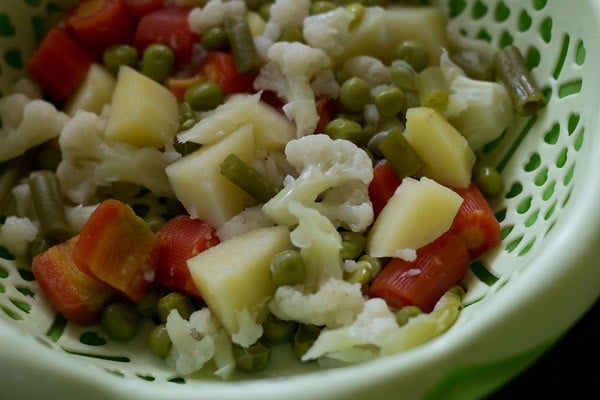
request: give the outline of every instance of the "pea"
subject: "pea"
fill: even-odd
[[[340,102],[345,109],[352,112],[362,111],[365,106],[371,101],[371,95],[368,83],[362,79],[357,77],[353,77],[344,81],[340,89],[339,98]]]
[[[396,313],[396,320],[399,326],[402,326],[406,324],[410,319],[411,318],[418,315],[422,313],[422,311],[416,306],[412,306],[408,305],[410,306],[405,306],[400,308]]]
[[[208,81],[206,82],[202,82],[193,86],[186,90],[184,97],[185,101],[195,110],[200,111],[213,109],[223,102],[223,94],[220,86],[213,82]]]
[[[316,1],[311,4],[309,12],[312,15],[320,14],[325,13],[333,10],[337,7],[336,6],[333,2],[327,1]]]
[[[332,120],[326,125],[324,129],[325,133],[334,139],[345,139],[350,141],[354,143],[361,143],[364,138],[362,126],[358,123],[354,121],[344,118],[337,118]]]
[[[364,249],[366,243],[366,239],[361,233],[349,231],[341,231],[340,235],[342,239],[342,247],[340,252],[342,259],[355,259],[361,255]]]
[[[429,59],[428,50],[422,42],[415,40],[408,40],[399,44],[395,51],[395,58],[408,62],[416,71],[420,71],[425,68],[428,64]]]
[[[374,95],[374,102],[380,114],[384,117],[393,117],[402,111],[405,106],[405,100],[403,92],[400,88],[393,86],[389,86],[381,89]]]
[[[157,316],[157,304],[160,297],[160,294],[158,290],[154,288],[149,288],[144,295],[139,301],[135,303],[135,307],[140,316],[146,318],[153,318]]]
[[[268,314],[266,319],[263,325],[263,337],[270,343],[275,344],[279,344],[284,343],[290,340],[297,328],[297,323],[293,321],[282,320],[272,314]]]
[[[298,28],[290,27],[284,27],[280,36],[279,39],[280,42],[300,42],[300,43],[304,42],[304,39],[302,31]]]
[[[294,250],[288,250],[275,254],[272,258],[270,264],[270,273],[272,281],[276,286],[295,285],[304,281],[306,273],[306,269],[304,264],[304,260],[299,252]]]
[[[233,346],[234,357],[236,362],[236,367],[240,370],[246,372],[256,372],[265,368],[269,363],[271,356],[271,348],[259,341],[246,348],[238,345]]]
[[[156,43],[148,46],[144,51],[142,57],[142,73],[154,80],[158,82],[163,82],[171,73],[174,62],[174,54],[172,49],[165,45]]]
[[[136,48],[129,45],[113,45],[106,49],[103,54],[103,63],[107,70],[116,76],[120,67],[124,65],[134,68],[137,66],[139,56]]]
[[[134,337],[137,332],[139,323],[139,316],[133,304],[129,302],[119,301],[110,304],[104,308],[101,314],[101,326],[108,334],[112,338],[116,340],[128,340]]]
[[[350,273],[346,273],[344,277],[345,280],[351,283],[359,283],[362,285],[367,284],[371,281],[372,277],[369,267],[368,263],[364,262],[358,262],[355,270]]]
[[[226,31],[224,27],[219,25],[206,29],[202,34],[201,45],[207,50],[213,50],[226,49],[229,45],[229,40]]]
[[[314,343],[320,333],[321,329],[320,327],[313,325],[304,324],[300,324],[293,338],[292,343],[292,348],[295,355],[299,360],[303,356]]]
[[[403,60],[394,60],[390,66],[390,71],[391,75],[394,85],[398,87],[404,91],[409,90],[416,91],[417,89],[416,81],[418,78],[416,73],[413,68],[410,64]]]
[[[154,327],[150,333],[148,337],[148,346],[151,352],[163,358],[167,356],[172,346],[172,343],[165,325],[161,324]]]
[[[380,272],[382,268],[382,264],[380,260],[378,258],[368,255],[365,254],[359,258],[359,262],[366,263],[365,265],[368,265],[369,271],[370,269],[371,279],[372,279],[377,276]]]
[[[501,194],[504,188],[504,183],[502,177],[498,171],[492,167],[487,165],[482,166],[477,168],[474,175],[474,180],[477,186],[486,197],[493,197]]]
[[[194,307],[189,297],[181,293],[176,292],[172,292],[158,299],[157,308],[157,314],[162,322],[166,323],[168,315],[173,309],[179,312],[179,313],[182,318],[187,320],[194,311]]]

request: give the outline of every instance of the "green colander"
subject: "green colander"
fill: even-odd
[[[597,42],[600,31],[600,2],[593,0],[442,0],[451,18],[455,18],[466,36],[487,40],[498,48],[513,44],[520,48],[548,100],[548,107],[537,115],[517,120],[499,139],[484,147],[482,157],[503,173],[506,190],[492,205],[502,226],[502,246],[473,265],[464,282],[468,290],[465,307],[457,323],[441,337],[407,352],[360,365],[327,370],[294,362],[287,347],[276,348],[270,369],[258,375],[237,376],[233,381],[224,382],[214,379],[210,371],[192,376],[178,376],[147,351],[145,337],[149,327],[130,343],[111,342],[100,328],[71,325],[53,311],[40,292],[27,265],[19,265],[10,254],[0,247],[0,398],[5,399],[150,399],[362,399],[368,398],[390,399],[467,399],[483,397],[520,372],[551,347],[600,295],[600,268],[596,254],[600,246],[600,99],[597,75],[600,70],[600,49]],[[4,93],[23,72],[25,63],[48,20],[72,1],[62,0],[1,0],[0,5],[0,90]]]

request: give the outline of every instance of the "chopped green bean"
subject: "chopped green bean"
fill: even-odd
[[[235,344],[233,346],[233,351],[237,369],[246,372],[256,372],[265,368],[269,363],[271,356],[271,348],[259,341],[246,348]]]
[[[439,110],[445,109],[449,100],[449,95],[444,74],[439,66],[432,66],[425,69],[419,73],[418,86],[418,93],[421,106],[432,108]]]
[[[181,293],[176,292],[172,292],[158,299],[157,308],[157,313],[160,319],[164,323],[166,323],[168,315],[173,309],[177,311],[183,319],[187,320],[194,311],[194,307],[189,297]]]
[[[295,355],[299,360],[303,356],[314,343],[320,334],[321,328],[317,326],[313,325],[304,324],[300,324],[293,338],[292,343],[292,347]]]
[[[206,29],[202,34],[201,44],[204,48],[209,51],[214,50],[218,50],[227,49],[229,46],[229,41],[226,30],[223,26],[219,25]]]
[[[230,47],[238,73],[246,73],[256,71],[261,65],[261,61],[256,49],[250,27],[245,17],[227,17],[224,22],[229,41]]]
[[[184,97],[185,102],[189,104],[193,110],[200,111],[204,111],[214,109],[223,102],[224,96],[221,88],[218,84],[209,81],[205,81],[192,86],[186,90]]]
[[[279,192],[280,188],[275,184],[267,179],[257,170],[234,154],[230,154],[220,165],[220,171],[225,177],[252,196],[258,201],[262,203],[266,202]]]
[[[123,64],[132,68],[136,68],[138,63],[139,54],[136,48],[130,45],[113,45],[106,49],[103,54],[103,63],[109,72],[116,75]]]
[[[395,116],[405,109],[405,100],[403,91],[399,88],[395,86],[389,86],[379,89],[373,97],[374,102],[381,116],[386,117],[393,117]]]
[[[65,209],[58,179],[54,173],[50,171],[39,171],[35,173],[32,173],[28,181],[33,205],[38,219],[43,237],[51,241],[62,242],[68,239],[72,233],[66,218]]]
[[[356,232],[348,231],[341,231],[340,235],[342,239],[342,247],[340,253],[342,259],[355,259],[359,257],[362,253],[364,249],[366,243],[366,239],[364,235],[360,233]]]
[[[158,82],[163,82],[171,73],[174,63],[174,53],[171,48],[162,44],[156,43],[148,46],[144,51],[142,56],[141,69],[143,74]]]
[[[363,110],[366,105],[370,103],[371,97],[370,89],[368,83],[364,80],[358,77],[353,77],[346,80],[340,87],[339,100],[343,107],[350,112],[358,112]]]
[[[12,189],[25,174],[29,168],[34,154],[30,151],[23,155],[13,159],[6,163],[4,169],[0,174],[0,215],[7,216],[7,209],[13,197],[12,194]]]
[[[399,326],[405,325],[411,318],[422,314],[422,311],[418,308],[420,307],[408,305],[400,308],[396,313],[396,320]]]
[[[515,45],[510,45],[496,53],[495,60],[495,68],[498,76],[508,91],[516,111],[519,115],[524,116],[532,115],[545,106],[545,98],[528,68],[519,49]]]
[[[165,325],[161,324],[154,327],[151,331],[148,337],[148,346],[151,352],[161,357],[165,358],[169,353],[172,347],[172,343]]]
[[[139,322],[139,316],[132,303],[123,301],[119,301],[110,304],[103,309],[101,315],[101,325],[111,338],[118,340],[128,340],[134,337],[138,330]]]
[[[302,256],[297,250],[285,250],[273,256],[270,263],[270,272],[272,281],[276,286],[295,285],[303,282],[306,275],[306,270]]]
[[[429,57],[428,51],[425,45],[421,42],[417,40],[406,40],[399,44],[395,51],[395,58],[406,61],[408,63],[417,71],[421,71],[428,65]]]
[[[424,165],[422,160],[404,136],[401,129],[397,128],[393,128],[382,140],[379,145],[379,149],[385,158],[400,178],[415,175]]]
[[[263,337],[270,343],[275,344],[279,344],[289,342],[297,328],[297,323],[294,321],[281,320],[272,314],[268,314],[266,319],[262,326],[263,326]]]

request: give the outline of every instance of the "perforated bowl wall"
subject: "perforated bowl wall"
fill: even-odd
[[[27,265],[21,264],[0,247],[0,398],[52,398],[58,394],[64,399],[140,399],[329,398],[333,399],[392,398],[466,399],[479,397],[506,381],[548,349],[600,294],[600,273],[595,254],[600,244],[600,187],[599,84],[595,76],[600,69],[599,45],[600,5],[597,1],[522,0],[442,0],[451,18],[457,20],[466,36],[482,38],[501,48],[511,43],[520,48],[548,100],[547,109],[533,116],[517,120],[500,138],[484,147],[481,157],[502,171],[507,190],[492,204],[502,227],[503,246],[473,265],[464,282],[467,288],[466,306],[455,326],[440,338],[408,352],[361,365],[333,370],[319,370],[312,366],[302,366],[292,361],[288,348],[277,348],[271,368],[258,376],[238,376],[234,382],[218,382],[209,373],[191,377],[177,376],[145,349],[146,326],[132,343],[111,342],[100,328],[72,325],[54,312],[43,297]],[[66,0],[3,0],[0,4],[0,90],[5,94],[16,78],[23,75],[25,63],[49,17],[73,2]]]

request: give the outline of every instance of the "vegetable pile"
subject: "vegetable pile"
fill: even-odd
[[[99,324],[114,340],[128,340],[138,334],[139,319],[148,318],[156,323],[148,339],[149,349],[180,374],[188,374],[213,364],[219,377],[226,379],[236,370],[254,373],[268,365],[272,345],[289,345],[299,360],[356,363],[396,353],[428,341],[448,329],[459,316],[464,289],[459,285],[472,261],[500,245],[500,227],[486,199],[502,193],[502,179],[495,169],[477,162],[477,151],[502,134],[515,114],[534,113],[545,103],[515,46],[494,53],[487,45],[458,36],[440,8],[403,2],[183,0],[82,0],[48,31],[28,62],[29,79],[15,86],[15,92],[0,99],[0,161],[6,162],[0,181],[0,208],[5,219],[0,231],[0,244],[29,264],[45,298],[66,318],[77,324]]]

